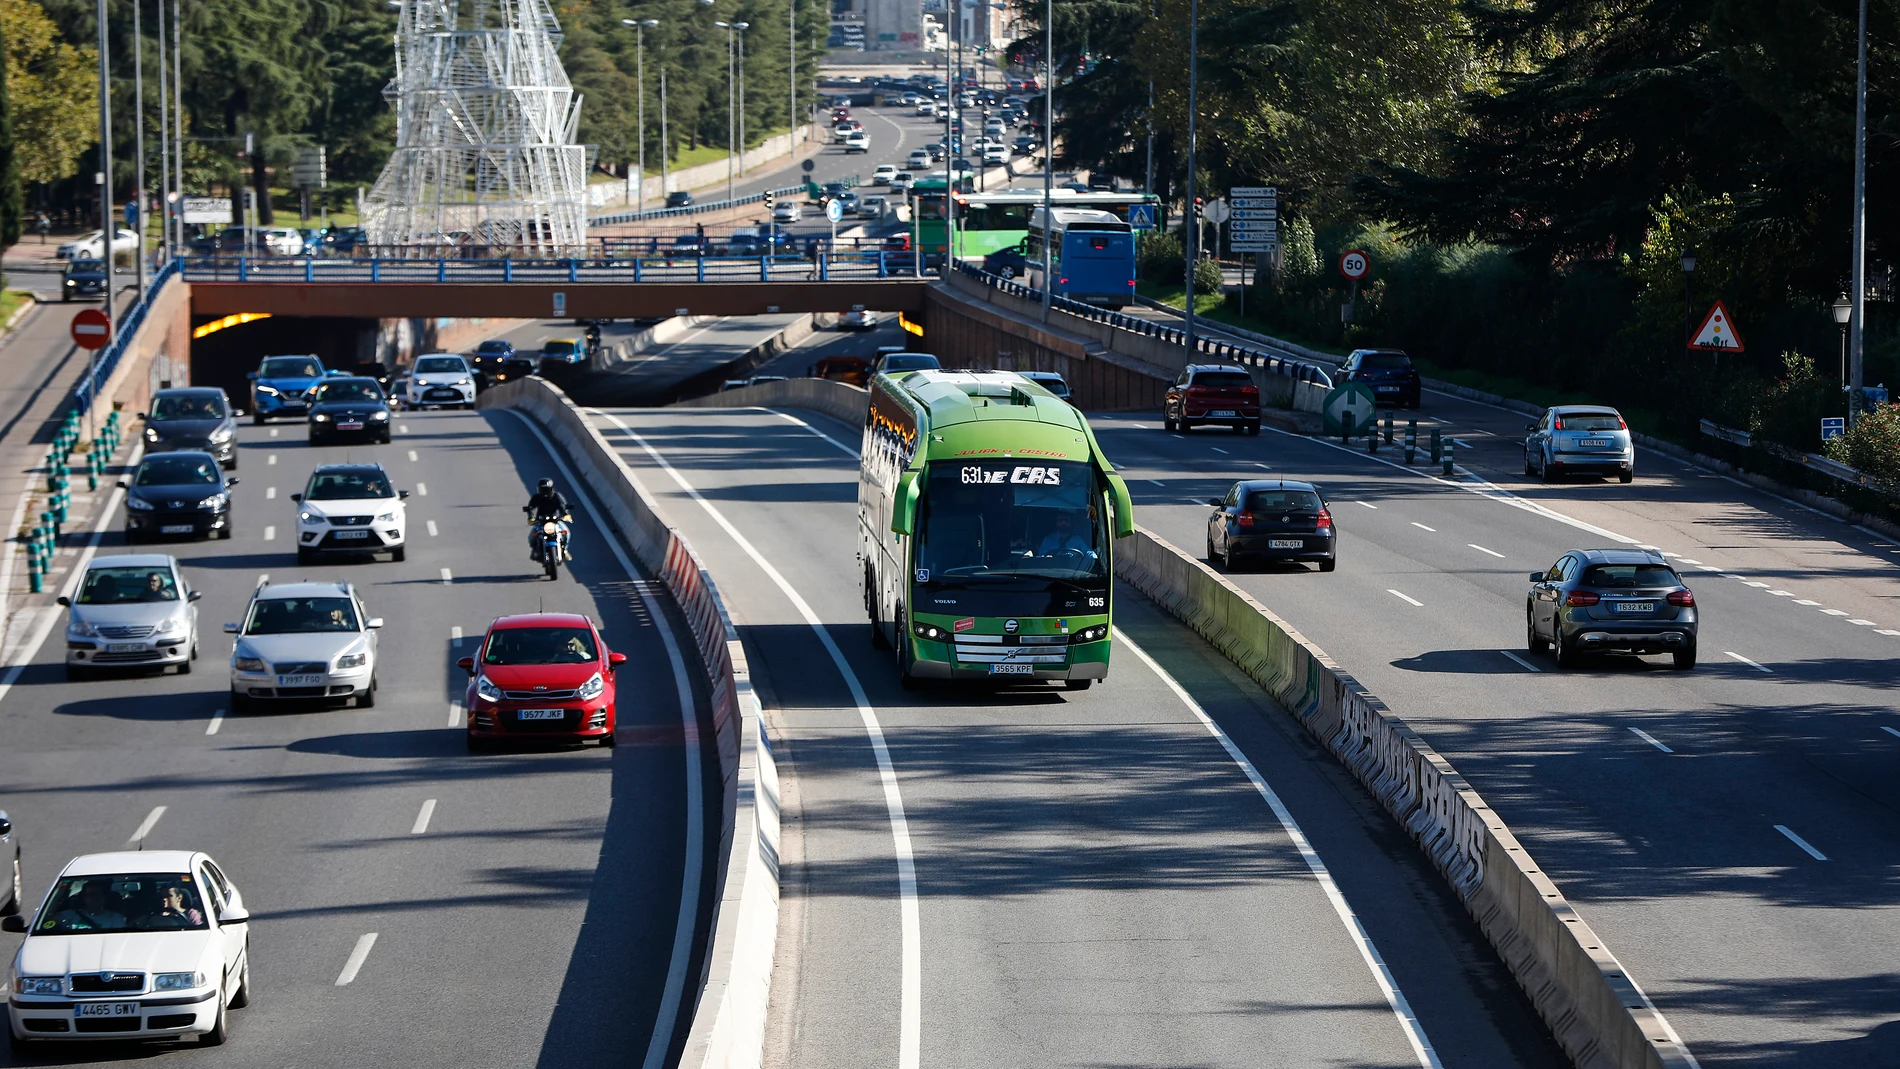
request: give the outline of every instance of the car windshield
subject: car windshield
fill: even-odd
[[[484,341],[477,348],[477,352],[483,354],[505,354],[513,351],[513,344],[505,341]]]
[[[172,420],[201,420],[222,419],[225,415],[225,406],[219,397],[208,395],[178,395],[168,396],[160,395],[155,402],[149,418],[155,423]]]
[[[1594,565],[1586,569],[1581,581],[1584,586],[1605,588],[1672,587],[1681,585],[1679,576],[1667,566],[1655,564],[1617,564],[1613,565]]]
[[[1028,464],[1007,460],[943,461],[931,465],[923,500],[916,554],[921,581],[950,581],[999,577],[1107,580],[1107,535],[1089,467],[1080,462],[1046,461]]]
[[[367,381],[343,381],[326,384],[319,391],[317,397],[318,402],[342,402],[361,401],[378,402],[383,400],[383,395],[378,383]]]
[[[103,271],[102,261],[95,259],[80,259],[70,262],[68,269],[68,273],[98,273]]]
[[[1606,413],[1564,413],[1559,416],[1564,430],[1592,431],[1614,431],[1622,429],[1622,423],[1618,415]]]
[[[268,378],[319,378],[323,373],[320,363],[310,357],[277,357],[264,360],[259,377]]]
[[[299,597],[265,598],[255,602],[244,633],[248,635],[262,635],[331,632],[353,632],[359,630],[356,614],[350,598],[337,596],[303,598]]]
[[[212,459],[191,454],[167,455],[148,456],[141,464],[135,478],[135,486],[187,486],[200,485],[215,486],[220,484],[217,464]]]
[[[1301,490],[1276,489],[1263,491],[1252,491],[1246,495],[1245,510],[1255,512],[1316,512],[1321,506],[1317,495],[1311,491]]]
[[[1391,370],[1409,370],[1413,367],[1408,355],[1400,354],[1378,353],[1369,353],[1361,357],[1360,366],[1366,369]]]
[[[1250,386],[1253,382],[1251,376],[1243,372],[1200,372],[1194,374],[1190,384],[1195,387],[1205,387],[1226,388]]]
[[[577,344],[571,340],[546,341],[543,346],[543,353],[569,355],[577,350]]]
[[[305,500],[360,500],[396,497],[385,473],[377,469],[356,469],[352,470],[320,471],[314,474],[305,493]]]
[[[121,566],[117,567],[95,567],[88,570],[76,600],[78,604],[95,605],[177,601],[179,597],[176,581],[170,569],[162,566]]]
[[[918,370],[938,369],[941,365],[935,355],[921,354],[897,354],[886,358],[882,369],[888,372]]]
[[[422,374],[437,373],[454,373],[466,370],[460,358],[451,357],[426,357],[417,361],[415,371]]]
[[[33,927],[33,936],[118,932],[154,932],[176,930],[205,930],[208,926],[203,901],[193,877],[187,873],[73,876],[59,879]]]
[[[588,663],[598,660],[594,639],[590,629],[583,627],[560,626],[556,627],[526,627],[497,629],[490,634],[483,660],[484,664],[497,666]]]

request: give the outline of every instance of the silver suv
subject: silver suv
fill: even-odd
[[[1622,483],[1631,483],[1634,475],[1634,450],[1627,424],[1616,409],[1602,406],[1569,405],[1549,408],[1539,422],[1528,424],[1529,433],[1524,446],[1524,474],[1550,482],[1566,474],[1616,475]]]
[[[351,584],[303,582],[276,586],[261,584],[252,596],[243,621],[223,625],[226,632],[237,636],[231,660],[231,712],[246,712],[262,700],[354,699],[357,708],[369,708],[375,705],[378,630],[384,620],[368,616]]]
[[[1527,648],[1534,655],[1553,649],[1559,668],[1575,667],[1581,655],[1596,652],[1635,654],[1669,654],[1677,670],[1691,670],[1697,661],[1698,610],[1693,593],[1661,555],[1652,550],[1603,549],[1568,551],[1546,571],[1531,573],[1526,602]]]
[[[66,634],[66,673],[69,680],[81,679],[98,669],[130,667],[176,667],[179,674],[188,674],[198,653],[197,602],[201,592],[190,589],[175,559],[167,555],[148,554],[94,557],[72,596],[56,599],[69,610]]]

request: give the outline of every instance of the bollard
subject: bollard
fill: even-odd
[[[1380,441],[1379,428],[1376,420],[1368,425],[1366,437],[1368,452],[1374,454],[1378,452]]]
[[[27,545],[30,592],[35,593],[43,592],[43,567],[37,542],[28,541]]]
[[[1385,414],[1384,429],[1384,442],[1388,445],[1394,444],[1395,414],[1394,410],[1388,409]]]
[[[100,472],[100,457],[97,440],[95,440],[93,449],[88,454],[88,460],[87,483],[89,492],[97,491]]]
[[[1405,439],[1405,461],[1408,466],[1414,462],[1417,443],[1417,422],[1415,418],[1408,421]]]
[[[1342,432],[1342,442],[1349,445],[1351,440],[1354,436],[1355,420],[1355,413],[1348,411],[1343,414],[1341,422]]]
[[[38,536],[41,544],[43,556],[50,558],[55,548],[55,536],[50,512],[43,512],[40,517],[40,525],[38,531]]]
[[[1442,458],[1443,453],[1442,440],[1442,433],[1440,428],[1433,428],[1431,432],[1429,446],[1432,463],[1438,463]]]
[[[1454,463],[1455,441],[1447,437],[1444,443],[1442,473],[1448,477],[1454,474]]]

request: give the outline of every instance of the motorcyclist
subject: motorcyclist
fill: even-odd
[[[555,488],[552,479],[543,478],[537,482],[536,489],[523,510],[530,518],[530,538],[531,558],[538,560],[540,548],[539,531],[542,524],[551,521],[560,524],[560,543],[563,560],[571,560],[571,554],[568,549],[569,533],[568,525],[572,520],[569,503]]]

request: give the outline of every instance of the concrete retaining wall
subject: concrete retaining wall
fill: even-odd
[[[804,408],[829,416],[852,427],[863,427],[868,410],[868,390],[848,384],[824,379],[802,378],[738,388],[733,390],[679,402],[682,407],[733,408],[745,407]]]
[[[645,567],[660,577],[689,623],[710,688],[717,755],[723,787],[711,949],[680,1066],[684,1069],[748,1069],[759,1065],[777,930],[779,809],[776,771],[743,648],[714,582],[682,536],[662,521],[650,496],[606,440],[558,388],[538,377],[496,385],[479,396],[478,408],[509,408],[538,421],[576,464],[581,477],[608,511],[610,523]]]
[[[666,193],[676,190],[694,190],[724,182],[728,175],[728,159],[722,158],[715,161],[669,172],[664,179],[656,175],[646,177],[643,182],[645,199],[650,207],[660,207]],[[758,178],[756,171],[760,166],[788,156],[811,143],[813,128],[806,124],[795,131],[770,138],[743,154],[743,166],[747,173],[737,177],[739,181],[752,181]],[[630,177],[627,181],[591,183],[588,188],[589,209],[611,206],[633,206],[633,182]]]
[[[1195,558],[1142,528],[1117,545],[1117,574],[1178,616],[1266,689],[1339,758],[1418,842],[1463,901],[1579,1069],[1691,1069],[1695,1063],[1652,1003],[1469,783],[1395,714],[1296,630]]]
[[[126,340],[124,349],[111,375],[107,377],[98,395],[116,409],[129,414],[148,410],[151,396],[159,389],[190,384],[190,353],[191,335],[190,310],[191,286],[180,277],[172,277],[151,297],[152,303],[136,333]]]

